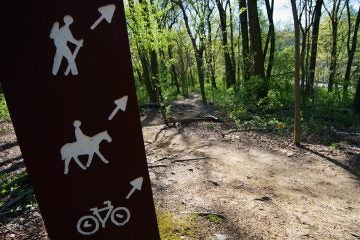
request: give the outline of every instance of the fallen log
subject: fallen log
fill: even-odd
[[[8,202],[7,202],[1,207],[0,211],[0,215],[2,214],[4,210],[9,208],[10,207],[14,205],[21,200],[30,194],[33,194],[33,190],[31,189],[30,189],[18,196],[12,200]]]
[[[169,165],[163,164],[159,164],[157,165],[148,165],[148,169],[160,167],[166,167]]]
[[[225,218],[226,217],[222,214],[214,212],[196,212],[194,213],[200,216],[215,216],[224,220]]]
[[[173,124],[173,125],[177,123],[182,124],[188,124],[194,122],[224,122],[221,119],[212,115],[205,115],[207,116],[193,118],[189,118],[177,119],[173,117],[166,118],[165,120],[165,124],[168,125]]]
[[[159,104],[155,102],[150,102],[152,103],[147,103],[139,105],[141,109],[142,108],[160,108],[160,105]]]
[[[216,212],[210,211],[206,211],[206,210],[203,212],[194,212],[190,211],[192,212],[184,211],[186,212],[180,212],[183,214],[193,214],[203,217],[211,216],[215,216],[219,218],[224,220],[226,218],[224,214]]]
[[[205,115],[207,116],[196,118],[189,118],[177,119],[173,117],[169,117],[165,119],[165,126],[159,130],[154,139],[153,143],[155,143],[157,141],[158,137],[162,131],[172,128],[175,128],[177,124],[183,125],[185,124],[189,124],[193,122],[218,122],[222,123],[224,121],[212,115]]]
[[[200,158],[196,158],[182,159],[177,159],[170,161],[173,163],[179,162],[194,161],[201,160],[210,159],[210,157],[198,157]]]
[[[161,158],[154,161],[155,162],[157,162],[169,159],[168,157],[163,157]]]

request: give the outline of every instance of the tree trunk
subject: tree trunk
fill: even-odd
[[[203,103],[205,103],[207,102],[205,90],[205,80],[204,76],[203,61],[203,50],[201,50],[197,53],[196,54],[196,59],[198,75],[199,79],[200,89],[201,94]]]
[[[152,85],[155,90],[155,92],[160,109],[161,114],[164,121],[166,120],[166,111],[163,99],[163,95],[160,81],[159,77],[159,66],[157,53],[156,49],[150,49],[150,61],[151,77]],[[152,36],[153,34],[151,30],[150,14],[149,9],[148,2],[144,0],[139,0],[139,3],[142,4],[143,10],[143,16],[145,20],[146,26],[148,27],[149,35]]]
[[[156,92],[152,82],[151,79],[149,67],[150,65],[147,58],[146,54],[146,50],[139,44],[138,43],[137,48],[139,57],[142,68],[142,79],[151,102],[157,102],[158,100]],[[129,5],[129,9],[132,14],[133,14],[134,4],[134,0],[130,0],[128,1]],[[137,23],[135,19],[135,17],[133,20],[136,25]]]
[[[360,74],[359,76],[357,86],[357,87],[354,100],[354,105],[355,109],[359,114],[360,112]]]
[[[222,40],[222,44],[224,55],[225,65],[226,79],[225,84],[226,82],[226,88],[230,88],[235,80],[233,79],[235,75],[233,72],[233,70],[231,58],[228,44],[227,23],[227,18],[225,10],[223,7],[222,1],[218,0],[216,0],[217,7],[219,12],[220,20],[220,25]]]
[[[231,78],[232,82],[232,85],[237,85],[236,76],[236,67],[235,54],[234,37],[234,33],[233,18],[233,14],[230,0],[228,0],[227,3],[229,7],[230,19],[230,46],[231,58],[231,62],[232,70],[231,68],[232,74]]]
[[[239,0],[240,16],[241,33],[242,39],[242,44],[243,64],[243,74],[244,82],[247,82],[250,78],[250,62],[249,55],[250,55],[248,27],[247,6],[246,0]]]
[[[205,81],[203,63],[203,54],[205,49],[201,37],[200,37],[199,41],[196,40],[193,34],[189,24],[189,20],[184,7],[181,1],[177,1],[173,0],[173,2],[179,6],[183,14],[185,25],[192,44],[194,51],[196,62],[197,63],[198,79],[200,85],[200,89],[202,97],[202,101],[206,104],[207,100],[206,101],[205,85]],[[202,31],[205,29],[201,29]],[[197,45],[199,44],[200,46]]]
[[[306,47],[306,53],[305,62],[305,66],[307,71],[306,74],[307,72],[305,79],[306,85],[305,89],[302,90],[305,92],[306,92],[306,87],[310,85],[309,82],[309,62],[310,58],[309,58],[311,47],[310,40],[311,36],[310,35],[310,30],[309,33],[307,35],[307,43],[308,43]]]
[[[344,93],[344,98],[347,98],[348,87],[350,83],[351,68],[352,68],[353,61],[356,49],[357,40],[357,36],[360,22],[360,6],[359,8],[355,24],[354,29],[353,38],[352,36],[351,47],[349,47],[348,48],[348,58],[345,75],[344,80],[344,85],[343,89]],[[350,18],[350,16],[349,9],[348,10],[348,14]],[[348,42],[350,39],[350,31],[349,33],[349,37]],[[349,23],[348,27],[351,28],[350,24]],[[348,43],[348,46],[351,44],[349,43]]]
[[[172,81],[175,85],[177,92],[177,94],[180,94],[180,88],[178,80],[178,78],[175,66],[172,60],[173,58],[173,54],[171,46],[169,46],[168,49],[168,55],[171,62],[170,68],[170,72],[172,80]]]
[[[273,18],[274,0],[271,0],[271,5],[269,1],[270,0],[265,0],[267,12],[269,23],[268,38],[270,42],[270,47],[269,58],[266,73],[266,81],[269,82],[271,77],[273,67],[274,63],[275,55],[275,30]],[[265,49],[266,49],[264,52],[264,59],[267,53],[268,44],[267,42]]]
[[[156,92],[153,87],[150,75],[149,66],[145,54],[140,50],[139,49],[139,54],[140,60],[142,67],[142,73],[145,86],[147,92],[151,102],[158,102],[158,100]]]
[[[292,9],[295,33],[295,106],[294,127],[294,143],[298,146],[300,146],[301,140],[301,130],[300,119],[301,115],[300,114],[300,101],[301,103],[300,94],[300,30],[298,16],[296,5],[296,0],[291,0]]]
[[[160,111],[162,118],[165,121],[167,119],[166,114],[166,110],[163,95],[161,83],[160,81],[158,69],[159,69],[158,62],[158,57],[156,51],[152,50],[150,54],[151,58],[151,61],[152,79],[155,86],[155,90],[159,106],[160,106]]]
[[[206,59],[207,59],[207,63],[209,71],[210,78],[212,89],[217,89],[216,81],[215,68],[215,56],[213,43],[212,34],[212,25],[210,15],[210,13],[207,18],[208,39],[208,46],[206,50],[208,55]],[[209,8],[209,12],[211,12],[214,10]]]
[[[329,92],[333,91],[335,80],[337,68],[338,40],[337,36],[338,32],[339,22],[341,18],[343,11],[345,8],[346,4],[345,3],[342,7],[341,4],[346,1],[340,0],[333,0],[332,8],[330,12],[326,6],[324,2],[324,7],[326,11],[327,12],[331,22],[332,42],[332,46],[330,64],[329,70],[330,72],[328,82],[328,90]]]
[[[332,47],[330,61],[330,65],[329,69],[330,73],[328,81],[328,90],[329,92],[333,91],[333,90],[335,79],[337,64],[337,42],[338,24],[334,22],[332,24],[332,36],[333,40],[332,43]]]
[[[253,67],[251,74],[253,76],[259,77],[261,81],[261,86],[257,90],[257,100],[263,99],[267,97],[268,91],[268,86],[267,82],[265,78],[264,65],[264,57],[262,47],[261,32],[258,14],[257,1],[250,0],[248,3],[249,19],[249,23],[250,39],[251,43],[250,47],[254,62]]]
[[[318,41],[319,31],[319,27],[321,15],[321,11],[323,3],[323,0],[316,0],[316,3],[314,11],[314,20],[312,32],[311,53],[310,57],[309,74],[309,83],[307,86],[306,90],[307,94],[311,96],[313,93],[314,87],[315,73],[317,54]]]
[[[144,82],[143,77],[141,71],[141,69],[137,67],[135,67],[134,70],[136,73],[138,80],[141,85],[144,85]]]
[[[304,93],[305,85],[305,80],[307,73],[305,65],[306,52],[307,46],[307,36],[308,32],[302,29],[300,29],[302,37],[300,55],[300,86],[301,92]]]
[[[180,83],[182,90],[182,95],[184,96],[188,96],[188,83],[187,79],[188,73],[188,67],[186,61],[186,53],[185,54],[182,50],[181,44],[180,44],[177,39],[177,48],[178,52],[177,53],[179,57],[179,67],[178,67]]]

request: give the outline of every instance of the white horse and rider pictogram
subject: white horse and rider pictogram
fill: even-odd
[[[62,158],[64,161],[65,166],[64,167],[64,175],[68,174],[69,170],[69,164],[71,159],[74,159],[77,164],[85,171],[90,166],[92,161],[95,153],[105,164],[108,164],[109,162],[100,152],[99,146],[102,141],[106,140],[107,142],[111,142],[112,140],[107,131],[104,131],[91,137],[84,135],[80,128],[81,124],[79,120],[74,121],[76,142],[68,143],[64,144],[60,150]],[[88,160],[86,166],[83,165],[79,159],[80,155],[88,155]]]

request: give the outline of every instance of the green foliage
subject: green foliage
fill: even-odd
[[[313,98],[313,103],[316,105],[331,107],[338,107],[345,106],[348,104],[350,104],[350,102],[347,103],[343,102],[342,96],[340,91],[336,90],[335,90],[332,92],[328,92],[326,88],[319,87],[315,89],[315,92]]]
[[[212,103],[222,110],[239,126],[246,129],[269,129],[277,133],[284,133],[288,134],[293,131],[294,105],[294,32],[292,27],[276,27],[275,57],[272,74],[269,78],[269,89],[268,96],[259,100],[257,96],[265,83],[262,78],[253,76],[245,82],[243,78],[242,39],[237,24],[239,12],[243,11],[232,5],[233,13],[233,32],[230,31],[231,22],[228,22],[229,44],[234,41],[234,61],[238,72],[236,89],[231,88],[225,89],[226,75],[223,52],[223,46],[218,32],[219,24],[218,14],[211,15],[209,25],[207,25],[204,12],[207,7],[208,1],[183,2],[187,11],[192,34],[198,45],[204,41],[205,46],[203,71],[205,76],[205,90],[208,102]],[[145,54],[150,67],[151,51],[155,51],[158,57],[159,69],[159,82],[151,84],[161,86],[165,105],[180,97],[171,82],[175,70],[183,97],[193,91],[199,92],[199,88],[194,50],[179,7],[167,1],[147,1],[147,9],[136,1],[131,13],[127,7],[127,13],[131,46],[133,54],[133,62],[139,78],[143,67],[139,59],[140,53]],[[324,139],[331,138],[331,133],[334,129],[352,131],[359,131],[358,115],[343,113],[343,109],[351,109],[358,72],[356,61],[359,57],[360,52],[356,50],[347,99],[343,93],[343,80],[347,59],[347,53],[346,44],[348,33],[352,36],[353,31],[348,31],[346,9],[339,20],[337,54],[338,58],[335,78],[334,89],[330,94],[327,90],[330,56],[333,41],[330,18],[326,14],[321,18],[315,77],[315,91],[310,94],[306,91],[302,92],[302,124],[304,139],[321,139],[324,133]],[[311,51],[311,29],[310,34],[305,45],[304,60],[302,67],[305,86],[307,81],[310,54],[306,51]],[[261,30],[261,35],[264,45],[268,32],[268,21],[265,12],[260,10],[259,15]],[[137,87],[139,102],[143,103],[149,101],[143,84],[139,80]],[[213,69],[218,89],[213,89],[209,80]],[[351,9],[351,21],[354,26],[357,9]],[[268,64],[269,52],[265,60],[265,73]],[[248,59],[253,68],[252,55]],[[260,0],[258,9],[264,9],[259,6],[265,3]],[[323,109],[331,109],[328,113]],[[205,33],[203,26],[206,22]]]
[[[197,227],[198,223],[198,221],[196,217],[192,215],[191,216],[181,217],[176,216],[173,214],[169,212],[160,211],[158,212],[157,213],[157,217],[159,228],[160,235],[162,240],[180,240],[190,236],[194,233]]]
[[[360,133],[360,115],[354,114],[350,108],[346,108],[345,106],[339,107],[328,105],[316,105],[318,106],[308,107],[304,108],[303,113],[304,121],[303,126],[303,131],[305,135],[309,137],[313,140],[320,140],[326,144],[331,144],[333,140],[334,135],[337,131],[352,132]]]
[[[139,104],[144,104],[149,102],[149,97],[144,86],[139,85],[141,84],[136,84],[136,88],[137,98]]]
[[[4,93],[0,93],[0,121],[9,121],[10,119],[10,117],[7,106],[4,95],[2,94]]]
[[[220,223],[224,221],[225,220],[217,215],[213,214],[209,214],[205,217],[210,221],[216,223]]]
[[[330,147],[336,150],[341,148],[341,144],[339,143],[333,143],[329,145],[331,146]]]
[[[243,87],[245,91],[245,97],[244,99],[247,105],[248,110],[249,109],[253,109],[255,110],[257,103],[256,101],[257,97],[257,93],[260,88],[262,88],[264,80],[261,77],[257,76],[251,76],[249,80],[245,82],[244,81]]]
[[[270,90],[276,94],[276,98],[284,104],[288,101],[293,101],[294,97],[294,89],[293,85],[294,81],[294,62],[290,60],[294,59],[294,46],[288,46],[285,45],[281,51],[276,52],[273,74],[270,80]]]
[[[10,177],[9,174],[2,174],[0,180],[1,180],[0,193],[0,210],[3,205],[7,204],[7,201],[10,201],[26,193],[27,193],[23,198],[14,205],[10,205],[11,209],[5,209],[5,213],[3,210],[3,216],[14,216],[27,209],[34,209],[37,205],[35,198],[31,190],[31,187],[28,180],[28,176],[26,172]]]
[[[5,180],[5,181],[2,180],[0,196],[2,196],[10,192],[14,193],[16,194],[19,190],[20,185],[23,181],[27,179],[27,175],[26,173],[22,173],[22,174],[15,176]],[[7,176],[7,174],[6,174],[1,177],[5,179]]]
[[[286,78],[293,73],[289,73],[271,79],[270,83],[271,87],[265,105],[260,104],[260,101],[256,102],[252,97],[253,102],[246,100],[247,92],[244,86],[240,86],[240,90],[228,89],[219,89],[214,92],[214,102],[217,107],[224,110],[227,115],[234,121],[239,128],[247,130],[264,131],[270,131],[276,134],[288,136],[293,132],[294,101],[293,94],[286,94],[286,91],[292,92],[293,84]],[[318,88],[315,92],[311,105],[302,105],[302,132],[304,140],[310,142],[314,141],[329,144],[333,141],[335,131],[355,132],[360,133],[360,116],[352,112],[351,103],[343,102],[337,91],[329,93],[325,88]],[[279,80],[283,81],[283,86],[287,82],[289,90],[284,90],[277,88],[274,82]],[[257,80],[252,80],[256,84]]]

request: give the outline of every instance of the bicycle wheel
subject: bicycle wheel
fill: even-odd
[[[93,216],[89,215],[88,215],[81,217],[78,221],[77,225],[77,229],[80,234],[87,235],[91,235],[98,231],[99,227],[99,223],[97,219]]]
[[[111,220],[114,224],[118,226],[122,226],[129,222],[130,218],[130,212],[127,208],[123,207],[118,207],[113,210],[111,214]]]

